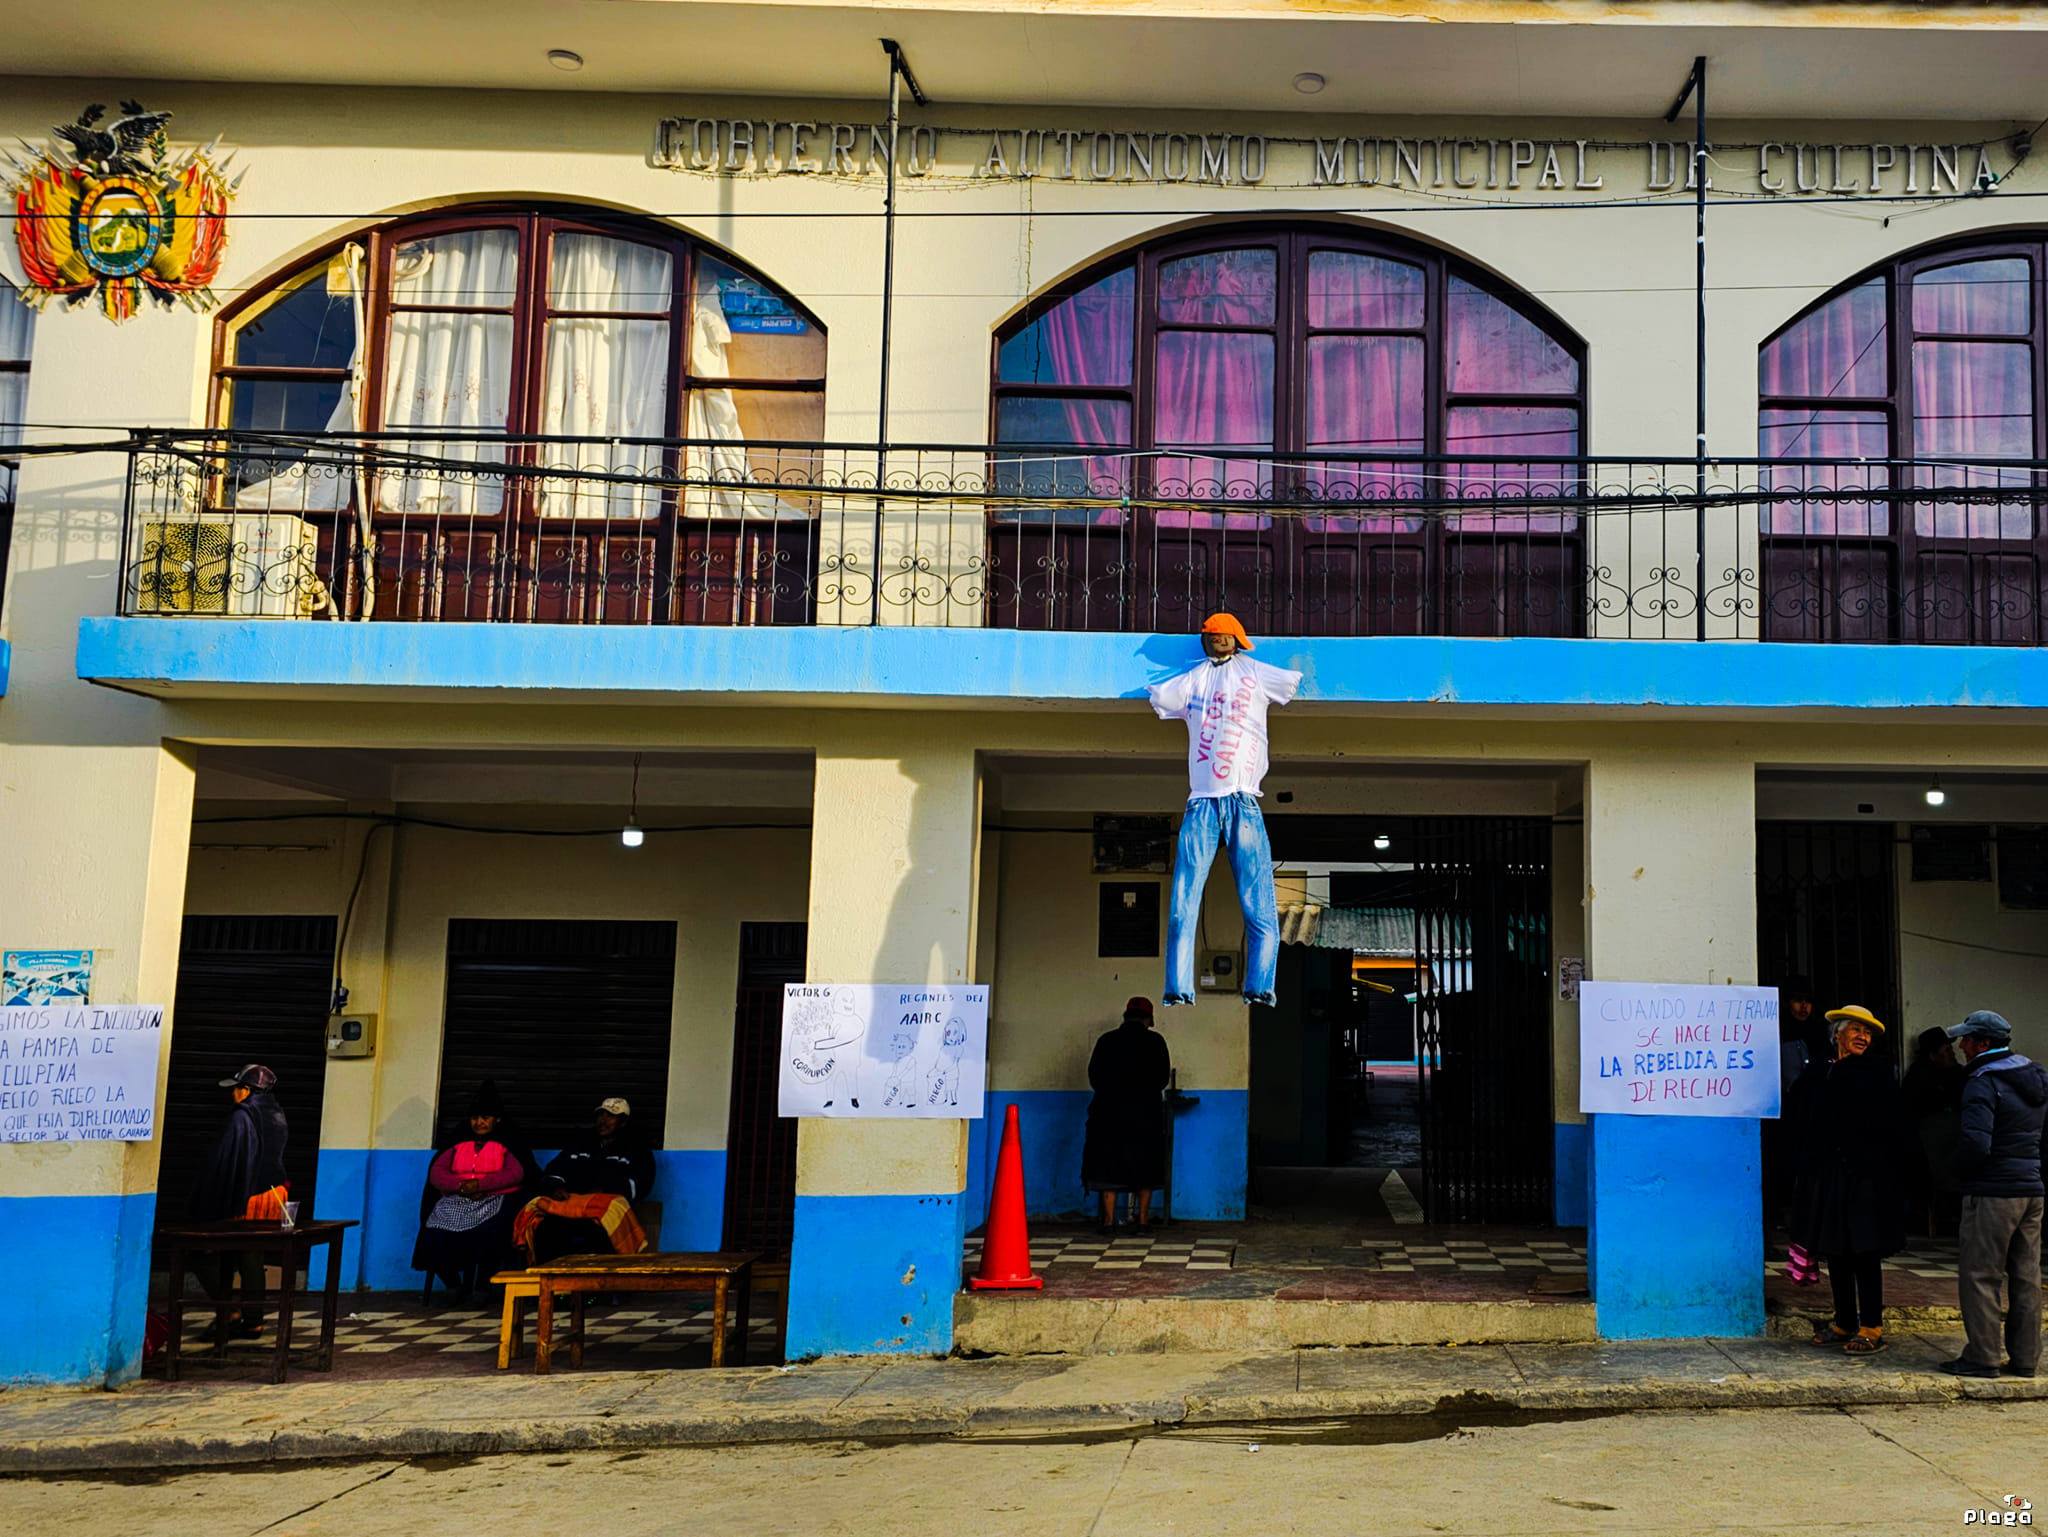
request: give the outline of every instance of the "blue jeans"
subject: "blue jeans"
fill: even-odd
[[[1279,929],[1270,845],[1257,797],[1241,792],[1225,797],[1193,797],[1187,803],[1173,867],[1165,988],[1162,1005],[1194,1003],[1194,954],[1203,893],[1220,842],[1224,846],[1234,875],[1244,918],[1247,947],[1247,967],[1242,990],[1246,1001],[1273,1005]]]

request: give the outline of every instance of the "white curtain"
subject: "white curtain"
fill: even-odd
[[[692,440],[709,440],[720,446],[691,448],[686,459],[687,472],[692,479],[717,481],[713,487],[693,487],[686,492],[683,509],[685,516],[809,521],[809,512],[785,503],[768,490],[748,488],[751,466],[733,392],[699,386],[690,391],[685,435]],[[710,263],[701,261],[692,310],[691,368],[699,378],[730,377],[727,355],[732,334],[726,320]]]
[[[669,382],[670,329],[668,320],[579,317],[548,321],[541,433],[550,436],[659,439],[664,433]],[[636,243],[587,234],[562,234],[554,239],[550,276],[550,307],[556,310],[604,311],[606,316],[669,311],[673,304],[673,262],[669,252]],[[659,490],[627,484],[555,478],[544,483],[541,511],[545,517],[644,518],[658,514],[663,499]],[[547,444],[543,451],[548,466],[632,475],[658,475],[663,457],[659,443]]]
[[[392,311],[385,364],[384,431],[470,429],[501,434],[507,426],[514,331],[510,312],[518,286],[518,235],[511,229],[489,229],[439,236],[406,244],[393,255],[392,305],[449,306],[454,312]],[[443,516],[494,516],[503,505],[503,484],[496,477],[477,482],[440,469],[415,472],[394,470],[379,474],[379,504],[384,510]],[[414,450],[452,460],[489,460],[503,455],[503,445],[490,441],[420,438],[410,445]]]
[[[36,312],[20,300],[14,287],[0,278],[0,361],[26,363],[31,355]],[[26,412],[28,372],[9,370],[0,372],[0,446],[22,441]],[[10,464],[0,464],[0,504],[13,502],[16,470]]]

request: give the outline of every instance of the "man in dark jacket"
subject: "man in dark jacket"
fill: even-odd
[[[277,1075],[266,1066],[250,1063],[219,1086],[230,1091],[234,1104],[194,1187],[188,1210],[192,1221],[280,1220],[289,1189],[283,1159],[288,1133],[287,1119],[273,1094]],[[237,1269],[242,1285],[240,1317],[228,1327],[240,1337],[254,1338],[260,1330],[265,1282],[264,1258],[260,1251],[248,1250],[223,1255],[217,1273],[199,1273],[209,1295],[217,1300],[227,1296]]]
[[[548,1193],[555,1195],[618,1194],[634,1205],[649,1198],[657,1174],[653,1155],[631,1126],[630,1104],[616,1095],[600,1102],[592,1131],[580,1133],[546,1166]],[[542,1219],[533,1238],[533,1252],[542,1262],[568,1254],[605,1253],[611,1244],[598,1222],[551,1214]]]
[[[1992,1377],[1999,1375],[2001,1321],[2008,1375],[2033,1378],[2038,1366],[2042,1324],[2041,1249],[2044,1203],[2042,1168],[2044,1118],[2048,1118],[2048,1070],[2011,1050],[2011,1025],[1997,1013],[1980,1010],[1946,1032],[1959,1042],[1969,1068],[1962,1092],[1961,1141],[1952,1164],[1962,1195],[1958,1274],[1960,1303],[1968,1336],[1964,1354],[1941,1368],[1959,1376]]]

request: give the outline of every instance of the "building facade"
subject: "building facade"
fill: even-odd
[[[2048,527],[2048,216],[2032,147],[2044,18],[1869,5],[1816,26],[1795,9],[1567,6],[1539,27],[1498,6],[1406,7],[923,7],[895,12],[898,74],[866,8],[667,2],[563,21],[519,6],[481,43],[430,8],[372,8],[352,28],[278,11],[224,65],[159,18],[28,30],[0,107],[21,194],[0,272],[31,299],[69,273],[78,303],[0,301],[0,413],[27,447],[1,480],[0,947],[91,949],[94,1001],[170,1005],[159,1140],[0,1145],[0,1233],[22,1267],[55,1278],[0,1347],[0,1381],[120,1382],[138,1369],[153,1225],[179,1211],[219,1060],[276,1059],[294,1119],[293,1173],[322,1216],[354,1218],[343,1283],[405,1288],[426,1162],[477,1081],[493,1076],[544,1142],[618,1092],[657,1141],[663,1248],[791,1248],[791,1354],[947,1351],[964,1233],[981,1219],[1003,1109],[1021,1107],[1033,1210],[1076,1211],[1089,1046],[1131,993],[1159,994],[1163,933],[1114,920],[1164,880],[1142,843],[1181,807],[1184,741],[1144,706],[1144,684],[1193,660],[1201,617],[1228,608],[1304,687],[1274,725],[1267,805],[1277,862],[1327,903],[1331,870],[1428,873],[1402,905],[1439,956],[1421,1051],[1437,1076],[1428,1203],[1443,1220],[1590,1223],[1600,1329],[1618,1338],[1762,1328],[1757,1123],[1579,1115],[1576,1010],[1560,977],[1773,984],[1800,973],[1915,1030],[1995,1006],[2048,1046],[2027,1004],[2041,976]],[[778,1123],[763,1085],[783,982],[989,983],[990,1085],[982,1120]],[[1189,1109],[1175,1124],[1175,1211],[1235,1221],[1260,1158],[1313,1160],[1315,1072],[1274,1066],[1306,1029],[1300,996],[1270,1019],[1221,987],[1163,1018]],[[1662,117],[1702,54],[1711,113],[1701,201],[1690,114]],[[1205,903],[1204,952],[1243,949],[1234,896],[1219,877]],[[330,1057],[325,1027],[342,986],[374,1049]],[[84,183],[183,188],[80,214]]]

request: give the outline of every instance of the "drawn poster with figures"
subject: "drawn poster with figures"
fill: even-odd
[[[779,1115],[790,1117],[980,1119],[984,1110],[989,988],[973,985],[786,983],[779,1074]]]

